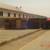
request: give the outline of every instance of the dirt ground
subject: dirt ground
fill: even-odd
[[[50,50],[50,30],[46,30],[46,32],[42,35],[37,38],[26,45],[19,50]]]

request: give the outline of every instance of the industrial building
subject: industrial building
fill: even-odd
[[[36,28],[34,27],[38,28],[42,25],[39,25],[42,23],[38,23],[42,21],[40,20],[46,18],[47,17],[38,15],[25,12],[21,10],[17,7],[4,4],[0,4],[0,29],[22,29],[26,28],[24,29],[31,28]]]

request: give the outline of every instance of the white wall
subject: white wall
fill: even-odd
[[[12,11],[10,14],[10,17],[14,17],[14,13]]]
[[[3,15],[4,17],[8,17],[8,13],[10,13],[10,17],[14,17],[14,14],[15,12],[3,11]]]
[[[21,12],[21,18],[23,18],[23,14]]]
[[[5,11],[3,11],[3,17],[8,17],[8,13]]]
[[[19,13],[16,13],[16,18],[19,18]]]
[[[6,10],[1,10],[0,8],[0,11],[3,11],[3,17],[8,17],[8,13],[10,13],[10,17],[14,17],[14,13],[16,13],[16,18],[20,18],[19,17],[19,12],[17,12]],[[24,18],[26,19],[26,18],[30,19],[28,18],[35,18],[31,16],[32,15],[21,13],[20,12],[21,16],[20,17],[23,18],[23,14],[24,14]],[[37,17],[37,16],[36,15],[36,17]]]
[[[8,13],[10,13],[10,17],[14,17],[14,13],[16,12],[10,12],[6,11],[8,12],[4,11],[3,10],[3,15],[4,17],[8,17]],[[19,13],[16,13],[16,18],[19,18]],[[21,14],[21,18],[23,18],[23,14]]]

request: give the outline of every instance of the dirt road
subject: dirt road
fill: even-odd
[[[50,30],[46,30],[46,32],[45,33],[34,40],[26,45],[19,50],[50,50]]]
[[[32,33],[28,35],[24,36],[24,37],[17,40],[15,40],[5,44],[5,45],[0,46],[0,50],[18,50],[28,43],[32,41],[33,40],[46,32],[46,30],[42,30],[35,33]]]

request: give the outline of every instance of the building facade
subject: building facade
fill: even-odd
[[[40,16],[40,15],[35,15],[35,14],[28,13],[20,10],[20,11],[18,7],[14,7],[15,6],[5,5],[5,4],[0,4],[0,29],[2,29],[2,28],[4,29],[9,27],[10,28],[10,27],[14,29],[14,28],[17,28],[18,27],[19,28],[21,26],[21,24],[23,22],[25,23],[26,22],[27,23],[29,19],[34,19],[34,18],[45,18],[43,16]],[[16,22],[17,20],[18,22]],[[19,22],[19,21],[21,21]],[[15,23],[17,23],[15,24]],[[16,27],[16,26],[18,26]],[[27,21],[27,22],[26,21]],[[17,24],[17,25],[16,25]],[[11,26],[12,26],[12,27]],[[24,26],[23,26],[24,27]]]

